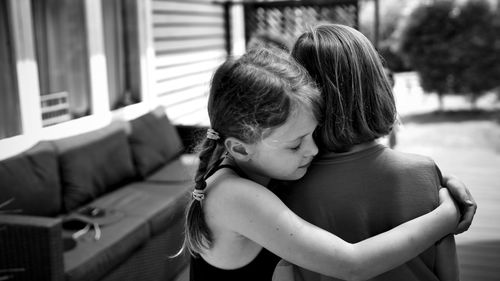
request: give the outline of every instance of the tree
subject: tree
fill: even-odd
[[[480,95],[499,86],[500,68],[500,24],[500,20],[495,15],[489,2],[482,0],[471,0],[461,4],[448,0],[446,1],[434,1],[417,7],[401,26],[399,46],[399,51],[411,66],[418,72],[423,89],[427,92],[437,92],[440,102],[440,109],[443,109],[442,96],[447,93],[471,95],[472,106]]]
[[[455,19],[456,25],[460,32],[456,37],[451,48],[453,55],[456,59],[456,66],[452,72],[453,79],[452,88],[456,94],[469,94],[471,98],[471,103],[474,108],[478,97],[484,93],[500,85],[498,78],[500,75],[500,56],[498,55],[500,51],[500,27],[489,3],[484,0],[476,0],[474,1],[469,1],[460,6],[455,14]]]
[[[395,71],[403,71],[408,70],[399,54],[395,50],[393,46],[395,42],[393,34],[397,27],[400,20],[407,16],[407,12],[421,0],[407,0],[403,1],[397,0],[378,0],[379,2],[380,23],[378,32],[379,34],[378,50],[389,68]],[[374,15],[375,11],[374,4],[374,0],[365,0],[360,2],[360,10],[359,14],[360,24],[359,28],[362,33],[373,42],[375,37],[375,28]]]
[[[497,8],[493,15],[493,21],[492,23],[493,27],[493,31],[496,36],[495,37],[495,41],[494,43],[495,47],[495,51],[498,55],[500,52],[500,5],[497,4]],[[499,82],[496,86],[497,93],[497,97],[500,101],[500,80]],[[500,68],[500,64],[496,67]],[[496,70],[500,72],[500,69]]]
[[[399,46],[398,50],[413,69],[418,72],[422,88],[427,92],[437,92],[440,103],[440,109],[443,108],[442,96],[450,90],[450,83],[453,79],[451,74],[455,65],[453,56],[449,50],[452,43],[458,32],[455,22],[451,17],[454,6],[453,1],[433,1],[433,2],[417,6],[401,26],[402,30],[400,33]]]

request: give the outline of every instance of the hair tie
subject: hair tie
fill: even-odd
[[[198,189],[194,189],[192,193],[192,195],[193,199],[194,199],[201,202],[205,197],[205,193],[204,190]]]
[[[220,137],[218,133],[214,130],[210,128],[207,131],[207,138],[209,139],[216,140],[220,139]]]

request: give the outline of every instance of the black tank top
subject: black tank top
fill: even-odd
[[[281,258],[264,248],[262,248],[258,254],[251,262],[244,266],[236,269],[227,270],[218,268],[207,263],[201,256],[196,257],[191,256],[190,267],[190,281],[223,281],[227,280],[234,281],[271,281],[274,270],[280,259]],[[209,171],[206,177],[207,178],[214,174],[218,170],[225,168],[229,168],[235,171],[240,176],[246,178],[248,177],[236,166],[228,165],[216,165],[223,161],[221,161],[215,165],[215,169]]]
[[[193,281],[212,281],[210,280],[219,281],[264,281],[271,281],[273,273],[278,262],[279,262],[280,258],[271,252],[264,248],[262,248],[258,255],[248,264],[239,268],[230,270],[220,269],[209,264],[201,257],[191,257],[190,268],[190,280]]]

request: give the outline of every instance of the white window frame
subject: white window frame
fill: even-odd
[[[89,0],[84,0],[88,50],[90,83],[91,115],[46,127],[42,127],[42,119],[40,103],[40,88],[37,63],[36,59],[32,17],[31,0],[9,0],[10,13],[12,14],[12,20],[15,60],[21,116],[22,134],[8,138],[0,139],[0,160],[16,154],[30,147],[40,140],[53,139],[79,134],[105,126],[117,118],[128,120],[135,118],[154,108],[157,104],[152,90],[154,81],[154,50],[152,28],[151,0],[144,0],[138,1],[137,15],[138,19],[141,87],[141,102],[112,111],[109,108],[108,83],[103,33],[102,8],[101,1]]]

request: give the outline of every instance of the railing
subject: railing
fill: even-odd
[[[64,91],[49,94],[41,96],[42,125],[47,126],[63,122],[71,119],[71,115],[69,111],[68,92]]]
[[[302,33],[309,27],[321,22],[339,23],[358,28],[358,0],[323,0],[309,1],[284,1],[262,2],[244,2],[245,16],[245,32],[246,42],[249,42],[256,34],[264,32],[281,36],[286,40],[293,40]]]

